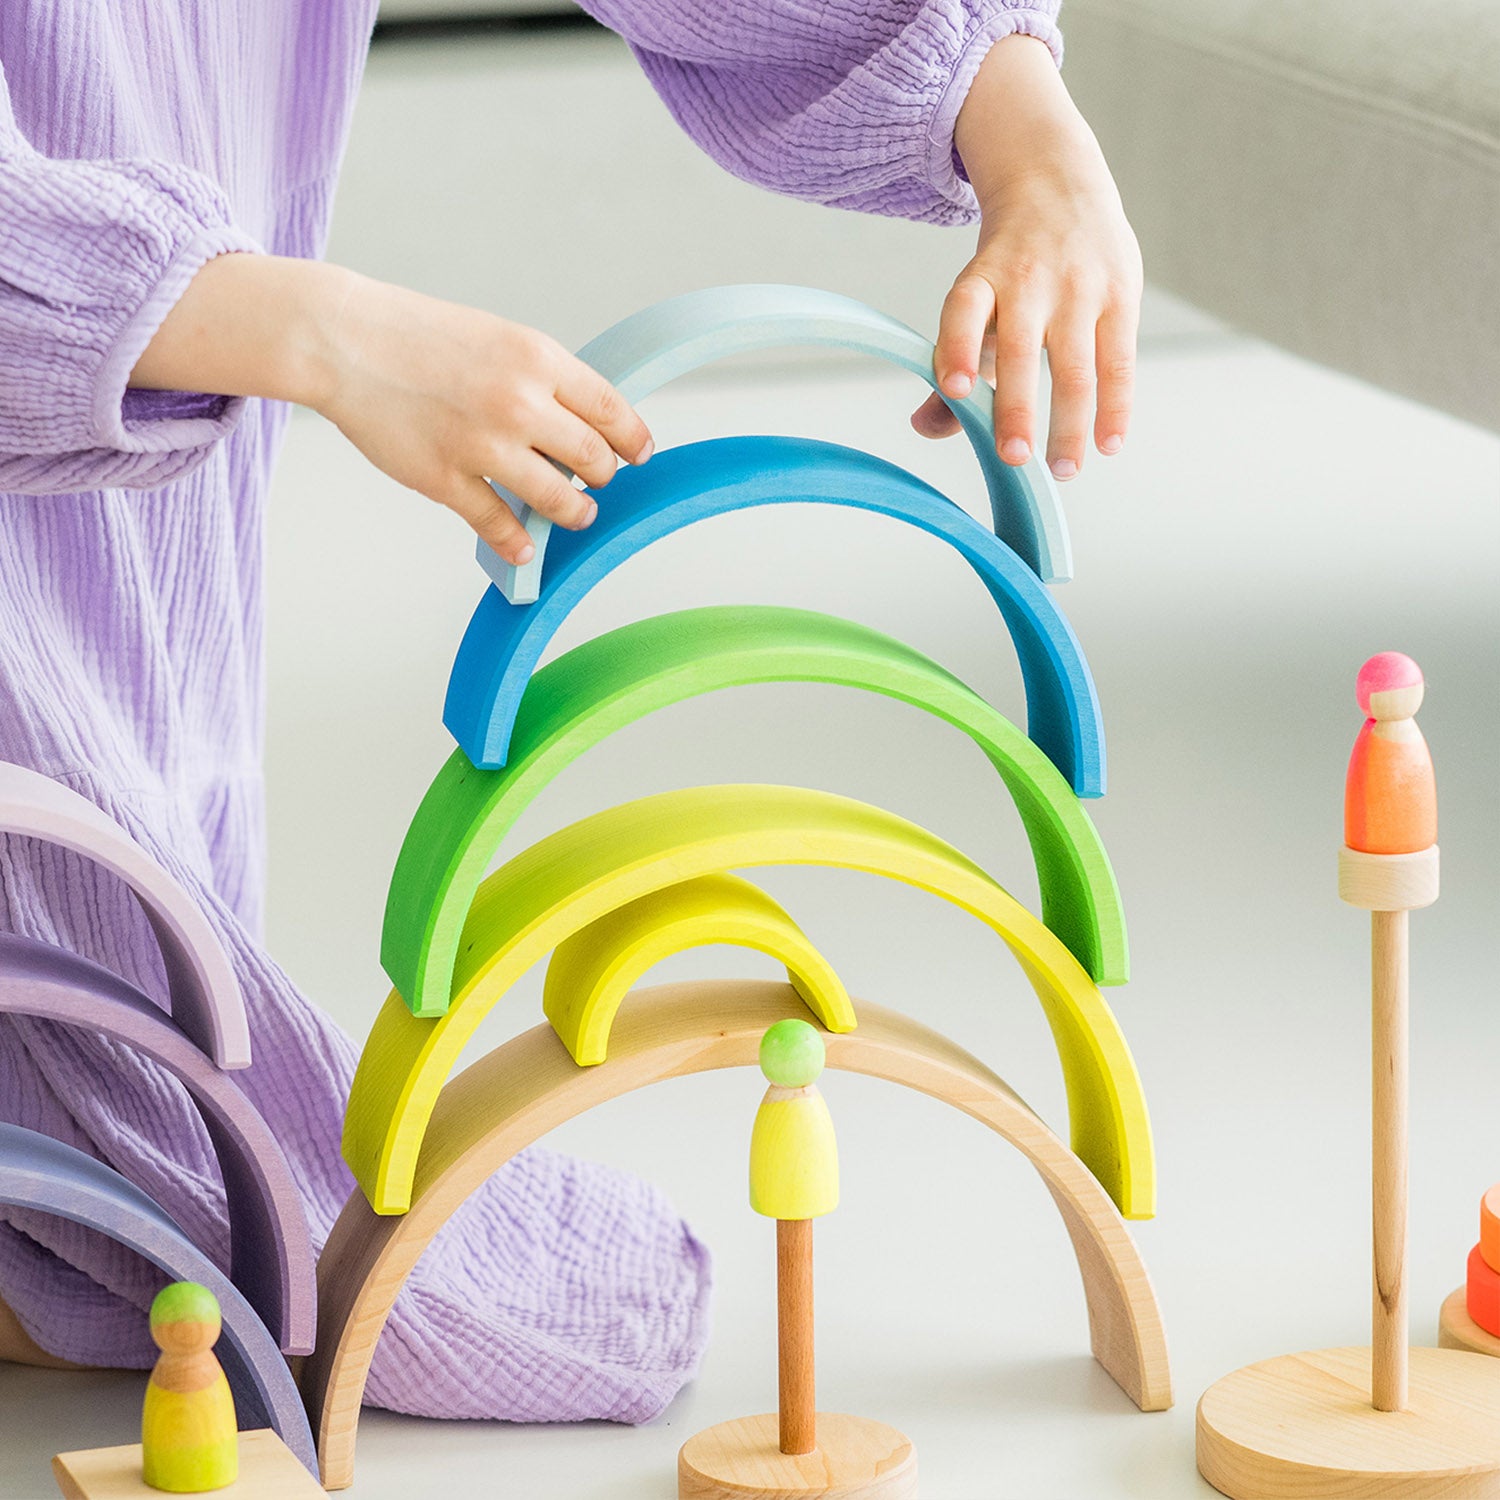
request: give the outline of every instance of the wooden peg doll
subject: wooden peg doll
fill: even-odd
[[[750,1149],[750,1200],[753,1211],[777,1220],[780,1452],[791,1455],[812,1453],[817,1447],[813,1325],[812,1220],[832,1211],[839,1202],[837,1148],[831,1117],[815,1082],[825,1064],[825,1047],[820,1033],[805,1020],[787,1019],[773,1024],[761,1039],[760,1066],[770,1084],[755,1118]]]
[[[227,1380],[212,1350],[221,1330],[220,1309],[214,1294],[198,1283],[178,1282],[165,1287],[154,1300],[150,1312],[151,1335],[161,1352],[148,1383],[142,1418],[143,1481],[152,1488],[173,1493],[196,1493],[217,1490],[234,1483],[239,1473],[236,1412]]]
[[[1429,749],[1414,717],[1424,697],[1424,680],[1418,665],[1402,653],[1384,652],[1370,658],[1357,675],[1356,698],[1367,718],[1352,751],[1346,781],[1345,814],[1345,845],[1363,853],[1385,855],[1423,852],[1437,842],[1437,823],[1435,777]]]

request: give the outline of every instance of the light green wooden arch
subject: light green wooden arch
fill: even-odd
[[[835,866],[884,875],[929,891],[968,911],[996,931],[1019,961],[1040,1001],[1057,1045],[1068,1096],[1073,1148],[1128,1218],[1153,1213],[1154,1175],[1149,1119],[1134,1063],[1115,1019],[1095,984],[1057,937],[972,861],[934,834],[879,808],[823,792],[779,786],[712,786],[686,789],[625,803],[568,826],[519,853],[483,883],[462,934],[451,1006],[437,1020],[416,1019],[395,991],[379,1013],[358,1065],[346,1115],[343,1147],[346,1160],[377,1213],[405,1213],[426,1127],[441,1090],[465,1046],[490,1009],[532,965],[590,922],[648,893],[696,876],[756,866],[798,864]]]
[[[617,730],[662,707],[718,689],[754,683],[801,681],[831,683],[877,692],[909,703],[960,728],[981,747],[1014,799],[1037,865],[1043,918],[1098,984],[1117,985],[1129,979],[1128,946],[1119,891],[1099,834],[1063,776],[1026,735],[959,679],[920,652],[864,626],[816,612],[765,606],[698,608],[637,621],[579,646],[533,675],[520,704],[507,766],[479,771],[459,749],[439,771],[413,818],[392,875],[383,924],[381,958],[386,974],[417,1016],[441,1016],[449,1004],[460,935],[475,892],[508,830],[536,795],[576,758]]]
[[[834,970],[781,905],[753,883],[731,874],[708,874],[657,890],[600,917],[558,945],[548,966],[543,993],[543,1011],[576,1062],[585,1067],[605,1062],[611,1027],[622,1001],[652,967],[673,955],[701,945],[730,944],[760,951],[783,962],[792,988],[829,1031],[840,1033],[855,1029],[856,1017],[847,991]]]

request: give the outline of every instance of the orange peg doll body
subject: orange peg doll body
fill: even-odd
[[[1435,778],[1429,750],[1414,717],[1424,695],[1423,677],[1415,662],[1400,653],[1384,652],[1368,660],[1357,680],[1357,701],[1368,716],[1351,753],[1346,782],[1345,811],[1345,842],[1350,849],[1371,854],[1404,854],[1425,851],[1438,841]]]

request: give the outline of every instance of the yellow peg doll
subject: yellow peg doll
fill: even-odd
[[[142,1478],[149,1487],[173,1493],[200,1493],[233,1485],[238,1475],[237,1421],[228,1381],[211,1349],[221,1333],[220,1308],[212,1292],[198,1283],[178,1282],[165,1287],[154,1300],[150,1312],[151,1335],[161,1351],[147,1387],[142,1420]]]
[[[813,1326],[812,1219],[831,1212],[838,1204],[838,1168],[836,1138],[826,1103],[814,1084],[826,1061],[821,1034],[805,1020],[789,1019],[772,1024],[762,1039],[759,1056],[761,1069],[770,1083],[755,1119],[750,1148],[750,1200],[753,1211],[777,1220],[778,1320],[781,1452],[793,1455],[811,1453],[817,1448]]]
[[[909,1500],[916,1496],[916,1454],[909,1439],[884,1423],[844,1413],[816,1412],[814,1373],[812,1220],[832,1211],[840,1201],[837,1147],[829,1111],[815,1084],[826,1063],[823,1033],[803,1019],[787,1018],[770,1025],[760,1041],[759,1064],[770,1085],[756,1115],[750,1143],[749,1177],[751,1209],[777,1221],[779,1411],[720,1423],[691,1437],[678,1454],[678,1500]]]

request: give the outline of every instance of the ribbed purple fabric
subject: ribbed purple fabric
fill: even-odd
[[[125,390],[128,374],[167,310],[206,259],[229,250],[317,256],[375,9],[369,0],[3,0],[0,28],[0,755],[67,783],[112,814],[202,902],[226,941],[247,994],[256,1064],[235,1077],[268,1120],[294,1164],[319,1246],[352,1186],[338,1147],[355,1046],[290,984],[262,946],[263,504],[286,413],[272,402]],[[694,1370],[707,1332],[708,1256],[657,1191],[620,1174],[535,1149],[478,1192],[418,1265],[376,1354],[367,1400],[424,1415],[640,1421],[657,1415]],[[991,41],[1019,29],[1058,46],[1055,0],[591,0],[590,10],[625,35],[681,125],[726,168],[784,193],[942,223],[973,218],[973,196],[955,167],[951,131],[963,95]],[[96,1039],[35,1022],[0,1017],[0,1115],[96,1154],[151,1193],[222,1264],[229,1244],[221,1184],[203,1128],[179,1085],[139,1058]],[[43,1348],[81,1362],[146,1367],[154,1354],[143,1315],[159,1279],[144,1263],[95,1235],[33,1214],[0,1217],[0,1294]],[[154,939],[124,887],[77,857],[15,838],[0,838],[0,926],[80,951],[164,999]]]

